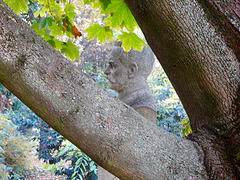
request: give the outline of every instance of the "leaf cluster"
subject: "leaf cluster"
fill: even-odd
[[[63,53],[69,58],[73,60],[80,58],[79,53],[77,46],[72,43],[70,39],[76,38],[81,35],[81,34],[76,27],[73,20],[76,16],[76,13],[74,12],[75,8],[72,4],[70,4],[65,0],[60,0],[61,4],[54,0],[30,0],[32,1],[24,0],[17,0],[15,3],[15,0],[4,0],[13,11],[17,14],[21,14],[21,16],[25,18],[34,30],[45,40],[53,47],[57,50],[59,50]],[[59,38],[64,36],[68,37],[66,41],[59,40]]]
[[[84,0],[85,5],[86,4],[92,4],[94,8],[99,8],[101,9],[101,13],[103,13],[105,18],[104,22],[105,22],[103,25],[95,24],[89,27],[89,28],[85,30],[89,33],[88,36],[89,39],[94,39],[96,36],[100,43],[101,42],[105,42],[105,40],[110,40],[111,42],[114,38],[114,33],[115,35],[115,39],[117,39],[123,42],[122,47],[127,51],[131,50],[131,48],[135,49],[136,50],[141,51],[144,44],[146,47],[146,43],[140,38],[135,34],[134,29],[139,28],[137,23],[131,12],[128,7],[124,0]]]
[[[28,155],[32,147],[30,143],[29,144],[29,139],[22,135],[20,133],[17,129],[17,126],[12,123],[6,116],[1,114],[0,117],[0,179],[19,179],[25,177],[28,169],[29,169],[28,164]]]
[[[66,140],[64,146],[62,146],[62,149],[58,152],[57,156],[61,158],[61,159],[62,160],[55,164],[50,165],[48,164],[44,166],[44,168],[50,170],[51,172],[55,172],[55,174],[60,175],[67,175],[69,179],[73,180],[76,179],[97,179],[97,165],[87,156],[75,146],[73,144]],[[69,164],[68,168],[67,169],[64,165],[65,163]]]

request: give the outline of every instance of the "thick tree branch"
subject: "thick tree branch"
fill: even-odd
[[[17,16],[0,0],[0,82],[12,92],[46,122],[57,131],[73,143],[93,159],[97,163],[122,179],[186,179],[193,177],[202,179],[206,178],[204,169],[202,165],[199,161],[199,155],[192,142],[177,137],[159,128],[142,117],[131,108],[127,106],[108,94],[101,86],[81,72],[63,57],[41,38]]]
[[[209,177],[213,179],[233,179],[240,176],[240,162],[236,160],[236,155],[240,150],[240,96],[239,92],[240,86],[240,70],[239,66],[240,58],[240,39],[239,24],[233,25],[233,21],[239,23],[239,19],[235,16],[228,18],[226,14],[230,15],[240,8],[232,9],[235,6],[229,2],[235,2],[235,0],[226,1],[222,0],[217,1],[209,0],[161,0],[157,1],[139,0],[125,0],[145,35],[146,39],[156,55],[178,94],[183,104],[190,119],[191,126],[193,130],[192,139],[197,142],[203,148],[205,156],[205,164],[207,168]],[[220,12],[220,4],[222,8]],[[227,11],[230,7],[231,11]]]
[[[137,1],[125,0],[129,6],[145,35],[148,42],[152,48],[179,95],[190,118],[192,127],[194,130],[205,124],[218,123],[223,126],[226,122],[214,122],[220,116],[227,116],[231,108],[232,102],[237,96],[237,91],[239,84],[239,57],[236,56],[237,49],[233,49],[229,48],[224,38],[222,31],[227,30],[216,26],[209,18],[209,14],[205,13],[204,8],[195,0],[178,1],[178,0],[149,1],[145,0]],[[235,35],[236,45],[239,51],[240,43],[240,36]],[[229,34],[233,34],[230,30]]]

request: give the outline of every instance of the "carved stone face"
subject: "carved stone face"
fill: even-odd
[[[106,69],[104,72],[107,76],[108,81],[109,79],[110,84],[110,88],[119,92],[123,91],[128,85],[129,81],[128,74],[128,68],[125,67],[120,60],[120,53],[112,53],[110,58]]]

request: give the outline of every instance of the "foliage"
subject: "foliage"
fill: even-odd
[[[102,26],[98,24],[95,24],[91,26],[85,31],[88,32],[89,32],[88,37],[90,39],[94,39],[97,35],[97,40],[98,38],[99,42],[104,43],[106,38],[107,39],[112,40],[113,38],[113,31],[108,27],[110,26],[106,26],[102,27]]]
[[[61,162],[60,160],[57,164],[49,165],[45,165],[44,168],[48,169],[55,172],[55,174],[62,175],[64,174],[68,176],[68,179],[93,179],[93,180],[97,179],[97,165],[87,156],[75,146],[68,141],[67,140],[65,141],[66,145],[58,152],[58,157],[61,158]],[[68,162],[70,162],[70,166],[69,164]]]
[[[6,109],[5,114],[3,115],[7,116],[7,118],[13,122],[13,124],[17,125],[17,128],[22,134],[27,135],[30,133],[29,130],[30,128],[38,126],[37,125],[39,119],[41,119],[37,116],[27,107],[19,100],[15,97],[14,100],[13,109]],[[33,135],[32,133],[31,135]]]
[[[22,14],[32,27],[37,33],[57,50],[59,50],[63,53],[65,53],[67,57],[73,60],[76,58],[79,59],[79,52],[76,50],[77,46],[72,43],[72,39],[77,37],[82,36],[82,33],[78,30],[74,24],[74,19],[76,16],[75,10],[75,6],[69,3],[65,0],[60,0],[60,2],[53,0],[9,0],[4,0],[13,11],[17,14]],[[84,4],[90,4],[96,8],[100,8],[104,22],[100,24],[95,24],[87,28],[85,31],[89,33],[88,36],[89,39],[93,39],[96,37],[102,44],[107,40],[113,41],[114,37],[119,40],[124,40],[123,48],[128,51],[132,48],[141,51],[145,42],[139,37],[135,34],[134,30],[139,29],[138,25],[124,0],[84,0]],[[59,38],[65,35],[69,38],[65,41],[60,41]],[[74,46],[74,51],[68,51]]]
[[[105,16],[104,22],[100,29],[100,27],[97,28],[102,31],[102,29],[107,29],[108,34],[104,36],[93,28],[95,25],[90,26],[86,31],[90,33],[89,37],[92,38],[96,36],[99,38],[99,36],[102,37],[98,40],[103,43],[103,39],[112,40],[113,36],[117,39],[120,40],[124,40],[124,43],[122,45],[125,50],[128,51],[132,48],[136,50],[141,51],[143,47],[143,45],[146,45],[144,41],[139,37],[135,34],[134,30],[139,28],[137,23],[127,5],[124,0],[84,0],[85,4],[89,4],[92,3],[93,7],[97,8],[100,7],[101,11]]]
[[[191,132],[191,128],[189,122],[189,120],[187,116],[183,106],[180,101],[173,87],[168,78],[163,70],[159,65],[155,65],[153,71],[149,77],[148,82],[152,90],[154,98],[156,102],[157,106],[157,125],[165,129],[170,132],[182,137],[187,135]]]
[[[73,20],[77,14],[74,11],[75,7],[64,0],[61,0],[62,6],[54,0],[42,0],[36,1],[32,0],[22,0],[15,2],[15,0],[4,0],[5,4],[6,2],[10,8],[12,8],[15,13],[19,15],[22,10],[22,14],[21,16],[25,18],[34,30],[45,40],[57,50],[59,50],[63,53],[69,58],[73,60],[80,58],[79,53],[77,46],[72,43],[70,39],[76,38],[82,34],[78,30],[74,24]],[[64,35],[65,35],[69,38],[65,41],[60,41],[59,38]],[[21,4],[21,6],[18,5]]]
[[[119,40],[122,41],[122,45],[125,51],[130,51],[131,49],[132,48],[136,50],[141,51],[143,47],[142,45],[143,45],[147,46],[145,42],[142,39],[138,38],[136,34],[131,32],[132,33],[122,32],[121,36],[120,34],[119,36]]]
[[[20,14],[20,11],[23,11],[21,12],[26,13],[28,9],[28,0],[4,0],[5,3],[9,5],[8,6],[17,14]]]
[[[69,178],[74,177],[90,177],[96,179],[97,167],[95,163],[78,149],[73,145],[69,142],[62,136],[51,128],[43,121],[37,116],[27,107],[21,102],[15,98],[15,102],[19,105],[14,110],[8,109],[2,117],[8,117],[8,121],[14,126],[16,126],[16,130],[20,135],[19,131],[30,137],[34,140],[39,142],[39,146],[37,150],[39,158],[44,160],[47,164],[45,167],[53,172],[58,175],[67,175]],[[63,168],[61,165],[67,161],[70,162],[71,166]],[[4,164],[1,167],[2,171],[6,171],[7,166],[6,168]],[[16,125],[13,124],[18,124],[18,128]],[[63,145],[63,141],[66,145]],[[19,137],[23,137],[22,135]]]
[[[31,146],[29,143],[29,139],[24,136],[21,135],[17,130],[17,126],[15,125],[8,119],[3,115],[1,113],[0,120],[0,178],[3,179],[11,178],[12,179],[19,179],[24,177],[25,176],[28,169],[28,161],[27,157],[30,151]]]

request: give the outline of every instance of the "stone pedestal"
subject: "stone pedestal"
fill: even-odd
[[[109,172],[102,168],[103,167],[98,166],[98,180],[120,180],[120,179],[116,177]]]

